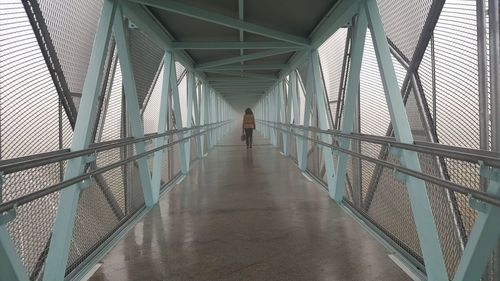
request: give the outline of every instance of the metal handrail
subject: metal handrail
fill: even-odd
[[[163,133],[157,134],[159,133],[148,134],[141,138],[135,138],[131,137],[105,142],[91,144],[88,149],[73,151],[69,149],[65,149],[23,157],[12,159],[0,160],[0,172],[4,175],[28,169],[68,160],[76,157],[89,155],[95,153],[120,147],[161,137],[184,133],[217,125],[228,121],[223,121],[199,126],[195,126],[188,128],[169,130]]]
[[[500,198],[483,191],[473,189],[463,185],[455,183],[433,176],[432,176],[390,163],[386,161],[371,157],[346,149],[340,147],[335,145],[311,138],[307,137],[303,135],[274,126],[266,124],[262,120],[258,120],[264,125],[313,142],[320,145],[330,148],[360,159],[368,161],[393,170],[395,172],[399,172],[406,175],[421,179],[428,182],[436,184],[438,186],[461,193],[490,204],[500,207]],[[308,130],[310,127],[304,127],[304,130]],[[268,123],[278,123],[276,122],[272,122],[268,121]]]
[[[0,214],[16,209],[18,207],[43,197],[61,190],[75,184],[81,183],[85,180],[90,178],[95,175],[103,173],[128,163],[147,156],[153,153],[186,141],[194,137],[205,134],[210,131],[226,125],[232,121],[224,121],[207,125],[203,125],[206,127],[213,127],[200,132],[194,133],[187,137],[179,139],[175,141],[139,154],[132,156],[128,158],[103,167],[101,167],[83,174],[79,176],[66,180],[60,182],[42,189],[0,204]],[[136,142],[142,141],[143,138],[139,139],[135,139]],[[177,133],[180,131],[175,129],[173,133]],[[199,129],[203,126],[199,126],[193,129]],[[113,148],[121,147],[119,146],[114,146]],[[73,158],[81,155],[70,157]],[[163,135],[162,133],[157,135]]]
[[[369,142],[412,151],[430,154],[434,155],[477,164],[484,164],[491,167],[500,168],[500,154],[495,152],[475,149],[457,147],[427,142],[415,141],[413,144],[397,142],[394,137],[380,136],[353,133],[347,134],[341,132],[337,130],[324,130],[313,127],[307,127],[299,125],[289,124],[263,120],[256,120],[262,123],[267,123],[309,131],[318,133],[331,135],[335,137],[345,138]]]

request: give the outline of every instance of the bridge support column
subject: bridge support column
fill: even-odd
[[[195,83],[196,83],[194,74],[192,71],[188,71],[187,74],[187,112],[186,127],[190,129],[193,125],[193,109],[196,87]],[[190,139],[183,143],[185,145],[187,169],[189,170],[190,166],[191,152],[191,139]],[[189,135],[191,135],[195,132],[190,131]]]
[[[299,122],[300,118],[300,113],[299,102],[297,92],[297,73],[295,70],[290,73],[289,77],[290,81],[289,90],[289,98],[291,99],[291,103],[293,111],[293,122],[290,123],[296,124]],[[297,136],[296,137],[296,145],[297,157],[298,161],[302,161],[301,154],[301,149],[302,145],[301,144],[302,138]]]
[[[290,95],[290,85],[289,83],[288,90],[287,92],[284,87],[286,83],[285,81],[283,84],[283,96],[285,105],[284,116],[284,121],[287,125],[291,124],[292,99]],[[291,144],[290,141],[292,137],[292,135],[287,132],[283,132],[283,151],[285,156],[288,157],[290,156],[290,148]],[[290,84],[290,79],[289,82]]]
[[[119,7],[115,16],[113,28],[116,42],[118,56],[122,72],[123,90],[126,102],[127,110],[132,137],[137,138],[143,138],[144,136],[143,122],[140,113],[139,104],[137,96],[136,88],[129,48],[127,42],[125,25],[123,14],[120,7]],[[138,166],[140,182],[142,187],[145,203],[147,207],[151,207],[155,204],[151,186],[151,178],[146,157],[136,160]],[[145,142],[139,142],[135,144],[136,155],[146,152]]]
[[[194,119],[195,125],[199,126],[202,125],[201,122],[201,103],[202,85],[201,80],[196,87],[196,90],[193,96],[193,101]],[[203,147],[202,142],[203,140],[202,135],[198,135],[198,137],[196,137],[196,144],[197,158],[200,159],[203,157]],[[199,129],[194,132],[199,133],[201,129]]]
[[[158,134],[164,133],[167,129],[167,122],[169,109],[170,77],[172,68],[174,68],[173,61],[173,56],[170,52],[166,51],[164,55],[163,66],[162,88],[160,100],[160,105],[158,126],[157,130]],[[159,199],[160,188],[161,182],[161,177],[163,168],[164,150],[154,152],[153,170],[151,183],[153,191],[153,201],[156,203]],[[165,137],[160,137],[156,139],[156,148],[163,146],[165,143]]]
[[[392,61],[389,47],[376,0],[367,0],[364,4],[364,9],[368,20],[368,24],[371,30],[371,35],[376,55],[383,86],[385,91],[386,99],[396,140],[402,143],[413,143],[413,138],[406,111],[401,95]],[[405,181],[410,201],[413,216],[421,248],[427,275],[429,281],[448,280],[448,277],[441,248],[438,234],[429,200],[425,183],[420,179],[412,177],[406,177]],[[403,166],[418,172],[421,172],[420,162],[417,153],[413,151],[401,150],[399,156],[399,160]]]
[[[84,84],[71,147],[72,152],[88,148],[91,141],[92,131],[97,109],[98,97],[100,93],[103,75],[103,69],[108,51],[109,42],[111,35],[111,30],[116,10],[116,4],[110,0],[105,0],[103,6],[91,54],[90,61]],[[74,225],[75,216],[80,192],[80,186],[76,184],[64,189],[60,193],[59,203],[54,224],[47,258],[43,278],[44,281],[58,281],[64,279]],[[68,161],[63,180],[67,180],[78,176],[83,173],[86,162],[84,157],[77,157]]]
[[[305,95],[304,118],[303,127],[310,127],[310,122],[312,111],[312,107],[313,95],[312,91],[308,92],[306,90]],[[308,147],[309,141],[306,139],[300,139],[300,151],[299,169],[302,171],[306,171],[307,167],[308,151]],[[308,75],[308,80],[305,85],[308,85],[312,83],[312,75]],[[302,130],[301,134],[305,136],[305,137],[309,137],[309,132],[306,130]],[[311,62],[309,62],[309,74],[311,74]]]
[[[309,87],[316,96],[316,106],[318,113],[319,128],[323,130],[329,130],[330,128],[328,103],[326,101],[326,93],[321,75],[321,68],[319,60],[319,55],[316,49],[312,51],[310,61],[310,67],[311,71],[308,75],[312,75],[313,83]],[[335,185],[334,180],[334,173],[333,150],[324,146],[322,149],[326,172],[328,186],[329,190],[333,190]],[[332,137],[329,135],[321,134],[321,140],[326,143],[332,143]]]
[[[175,121],[175,125],[177,129],[182,129],[183,127],[181,110],[180,105],[179,93],[177,83],[177,76],[176,71],[174,66],[171,72],[170,78],[170,82],[172,90],[172,99]],[[186,146],[184,142],[180,142],[179,145],[180,150],[181,166],[181,170],[182,174],[187,174],[189,169],[189,164],[187,159]],[[185,133],[177,133],[177,139],[181,139],[185,137]]]

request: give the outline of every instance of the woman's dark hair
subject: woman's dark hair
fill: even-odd
[[[245,111],[245,114],[249,115],[247,114],[253,114],[252,110],[249,108],[248,107]]]

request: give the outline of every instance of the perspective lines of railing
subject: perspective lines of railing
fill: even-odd
[[[353,133],[345,134],[337,130],[323,130],[313,127],[308,127],[262,120],[258,120],[258,122],[275,130],[298,137],[324,147],[330,148],[333,154],[344,153],[350,156],[371,162],[386,168],[392,169],[395,177],[401,179],[401,174],[418,178],[434,184],[432,186],[445,188],[469,196],[480,201],[500,207],[500,198],[481,190],[479,186],[474,188],[445,179],[407,168],[402,165],[398,165],[393,163],[356,152],[348,149],[344,149],[338,146],[338,139],[342,138],[380,145],[388,149],[390,153],[397,156],[401,150],[407,150],[435,157],[440,157],[477,164],[481,165],[481,174],[488,177],[488,169],[500,169],[500,155],[495,152],[456,147],[426,142],[415,142],[411,144],[397,142],[394,137],[386,137]],[[326,143],[318,138],[310,137],[308,133],[315,133],[319,135],[327,135],[332,137],[332,143]]]
[[[77,151],[71,151],[67,149],[41,154],[9,160],[0,160],[0,172],[3,176],[66,161],[78,157],[87,157],[87,172],[79,176],[69,179],[60,182],[31,193],[23,195],[0,204],[0,214],[11,210],[75,184],[80,184],[87,187],[91,185],[91,181],[96,180],[96,175],[101,175],[111,170],[145,157],[151,157],[155,152],[172,149],[175,145],[183,143],[198,136],[207,134],[212,131],[228,124],[231,121],[224,121],[200,126],[171,130],[161,133],[148,134],[143,138],[128,138],[99,143],[95,143],[88,149]],[[118,161],[104,161],[103,166],[98,160],[98,155],[105,154],[117,149],[125,149],[129,146],[138,143],[143,142],[147,144],[152,144],[155,139],[162,137],[172,137],[178,135],[177,139],[168,141],[163,145],[152,148],[143,153],[127,155]]]
[[[304,126],[261,119],[257,120],[264,135],[270,138],[274,146],[282,150],[284,155],[297,161],[299,169],[310,174],[327,187],[330,196],[370,230],[392,252],[396,253],[412,272],[424,280],[446,280],[442,278],[429,278],[429,266],[433,259],[423,254],[422,248],[429,244],[427,238],[432,235],[438,239],[431,249],[435,258],[444,260],[448,276],[454,280],[480,280],[463,276],[480,274],[491,257],[491,252],[498,239],[500,200],[498,193],[500,186],[500,156],[497,152],[451,146],[435,142],[413,141],[405,143],[390,134],[384,136],[354,133],[344,133],[336,129],[322,129],[312,126]],[[419,217],[418,210],[427,206],[430,212],[425,218],[429,223],[426,227],[416,224]],[[417,202],[411,202],[410,193],[424,195]],[[409,155],[413,157],[413,167],[408,166]],[[416,235],[420,232],[424,234],[421,238]],[[340,146],[342,142],[348,146]]]

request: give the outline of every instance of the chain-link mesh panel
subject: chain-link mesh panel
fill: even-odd
[[[129,162],[122,168],[126,173],[126,177],[125,187],[127,202],[127,208],[128,214],[133,214],[142,207],[143,207],[145,203],[144,198],[142,187],[140,180],[138,167],[136,162]],[[130,146],[127,150],[127,152],[130,156],[132,153],[132,149]]]
[[[479,149],[479,118],[477,52],[475,9],[475,1],[448,1],[444,6],[439,20],[434,31],[435,66],[436,116],[433,116],[437,125],[437,133],[440,143],[451,145]],[[419,73],[426,97],[431,107],[433,98],[432,57],[432,48],[429,44],[419,69]]]
[[[394,238],[395,242],[405,249],[416,258],[422,261],[421,256],[421,252],[409,200],[408,194],[405,185],[394,178],[392,169],[384,168],[383,167],[380,178],[376,185],[372,201],[368,210],[368,215],[382,228]],[[400,165],[399,161],[391,155],[386,161],[396,165]]]
[[[297,148],[296,137],[295,135],[291,135],[290,138],[290,154],[291,158],[297,161],[298,157],[297,156]],[[294,132],[298,133],[297,131]]]
[[[172,166],[172,170],[173,174],[174,175],[178,174],[181,170],[181,161],[180,156],[181,158],[180,151],[180,146],[179,144],[175,144],[172,149],[172,152],[169,154],[173,157],[172,158],[170,162]],[[177,135],[176,135],[172,137],[172,140],[175,141],[179,139]]]
[[[150,96],[147,102],[143,113],[144,131],[146,134],[151,133],[156,133],[158,130],[158,124],[159,120],[158,120],[160,108],[161,95],[162,91],[162,78],[164,74],[163,68],[161,68],[158,78],[155,83]]]
[[[372,42],[370,31],[368,29],[366,36],[366,40],[361,67],[360,82],[360,111],[361,133],[376,135],[386,135],[390,122],[390,115],[388,109],[385,93],[382,82],[375,52]],[[400,89],[407,71],[400,65],[394,57],[391,57],[394,65],[399,86]]]
[[[0,64],[0,105],[0,129],[2,133],[0,146],[2,159],[12,158],[56,150],[67,144],[68,132],[65,114],[60,114],[58,94],[55,88],[23,6],[19,0],[4,0],[0,5],[0,55],[1,59]],[[41,138],[45,142],[39,142]]]
[[[433,1],[431,0],[405,1],[377,0],[379,7],[385,31],[387,36],[409,61],[411,60],[419,39],[422,32],[429,32],[422,29],[425,23]]]
[[[461,239],[460,230],[462,227],[462,222],[458,214],[456,198],[454,193],[427,182],[426,184],[429,198],[439,236],[444,257],[448,272],[450,276],[454,273],[461,254]],[[406,103],[406,111],[414,139],[418,141],[431,141],[430,134],[424,127],[424,119],[427,115],[420,111],[418,107],[414,91],[412,91],[409,96]],[[445,178],[445,174],[446,168],[439,158],[425,154],[420,154],[419,156],[422,172],[439,178]]]
[[[452,182],[454,182],[465,185],[471,188],[475,189],[479,189],[479,165],[452,159],[445,159],[446,165]],[[471,208],[468,203],[468,197],[469,196],[457,193],[454,193],[456,197],[458,209],[463,225],[467,237],[470,232],[474,223],[475,219],[477,215],[477,211]],[[478,182],[474,183],[475,179]]]
[[[81,262],[115,229],[118,224],[120,219],[116,217],[111,207],[108,203],[104,194],[96,182],[94,184],[81,192],[76,213],[72,242],[68,259],[68,266],[67,270],[70,271]],[[103,176],[106,177],[105,173]]]
[[[298,76],[297,74],[297,91],[299,110],[299,114],[300,118],[298,121],[297,119],[295,124],[300,125],[305,125],[304,123],[305,109],[305,89],[303,81],[304,81],[301,77],[301,76],[300,72]]]
[[[160,48],[137,28],[129,28],[129,33],[130,55],[134,76],[136,87],[137,96],[140,107],[143,107],[143,104],[146,97],[150,92],[154,81],[157,76],[157,73],[163,57],[164,51]]]
[[[339,98],[340,87],[342,82],[342,67],[345,55],[345,46],[348,32],[347,28],[342,28],[338,30],[326,41],[318,48],[323,77],[326,88],[332,120],[335,120],[337,105]]]
[[[16,247],[19,255],[28,273],[32,280],[39,274],[43,266],[46,256],[56,212],[59,194],[55,193],[44,197],[17,208],[16,219],[7,224],[7,228]]]
[[[142,192],[139,182],[137,170],[136,162],[130,162],[101,174],[94,176],[92,185],[81,192],[76,215],[72,244],[68,261],[68,271],[70,271],[79,264],[107,238],[119,226],[121,221],[125,219],[144,204]],[[98,167],[104,167],[122,160],[132,153],[132,145],[116,148],[97,153],[96,166],[90,164],[89,169],[94,169]]]
[[[375,186],[378,182],[381,170],[380,166],[377,167],[375,164],[368,161],[361,161],[361,189],[360,191],[363,202],[369,202],[373,197],[373,193]],[[361,142],[361,153],[374,158],[378,158],[385,159],[384,154],[385,156],[387,152],[385,147],[366,142]],[[358,188],[357,186],[353,188]]]
[[[455,146],[479,149],[479,119],[478,72],[476,6],[476,1],[446,1],[434,32],[433,45],[429,44],[419,69],[419,73],[425,95],[429,105],[436,128],[436,133],[440,143]],[[451,159],[444,159],[447,175],[451,181],[477,190],[480,186],[479,165]],[[476,211],[469,207],[467,196],[451,192],[451,196],[454,201],[458,230],[462,230],[466,239],[476,217]]]
[[[180,62],[176,61],[175,60],[175,65],[177,81],[179,82],[182,76],[183,77],[185,74],[185,68]]]
[[[169,149],[165,149],[163,152],[163,156],[162,160],[163,162],[161,178],[162,183],[166,183],[170,181],[171,175],[170,170],[169,153],[170,153]],[[165,144],[169,142],[166,139]]]
[[[117,217],[123,217],[126,211],[125,206],[125,194],[126,190],[122,189],[125,185],[125,175],[123,169],[114,169],[107,172],[103,175],[98,175],[94,178],[105,196],[108,203],[115,213]],[[99,153],[96,162],[97,167],[104,167],[124,159],[126,158],[127,148],[125,147],[121,147]]]
[[[196,137],[194,138],[192,138],[190,144],[190,161],[193,162],[198,159],[198,151],[197,146],[198,138]],[[195,131],[191,131],[194,133],[195,133]]]
[[[120,65],[118,60],[115,67],[115,70],[111,72],[112,77],[109,81],[112,83],[110,91],[109,90],[104,98],[100,116],[101,118],[99,129],[98,127],[98,135],[100,138],[95,140],[100,142],[118,139],[124,136],[123,131],[124,133],[123,123],[125,116],[124,107],[124,99],[122,89],[122,77]]]
[[[6,159],[20,157],[57,150],[69,146],[72,134],[72,130],[66,115],[61,106],[57,92],[22,3],[17,0],[5,0],[0,3],[0,127],[1,134],[0,159]],[[19,207],[16,219],[9,223],[7,227],[22,261],[30,276],[37,276],[43,264],[45,258],[58,200],[58,194],[53,194]],[[55,163],[50,165],[30,169],[6,175],[1,188],[0,201],[8,201],[60,182],[64,164]]]
[[[69,88],[72,93],[81,93],[90,58],[92,48],[103,1],[101,0],[82,1],[74,0],[38,0],[42,14],[45,20],[51,38]]]

